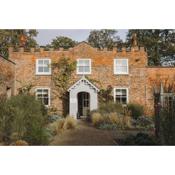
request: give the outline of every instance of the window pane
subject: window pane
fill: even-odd
[[[78,70],[80,71],[78,72],[84,72],[84,67],[83,66],[79,66]]]
[[[122,89],[122,91],[121,89],[122,95],[126,95],[126,89]]]
[[[89,62],[90,64],[89,60],[84,60],[84,66],[89,66]]]
[[[38,72],[43,72],[44,71],[43,67],[38,66],[40,67],[38,67]]]
[[[126,97],[122,97],[121,100],[122,104],[126,104],[127,100],[126,101]]]
[[[44,105],[48,105],[49,103],[48,102],[48,98],[44,98],[43,101]]]
[[[38,64],[42,65],[43,64],[43,60],[38,60]]]
[[[44,67],[44,72],[49,72],[49,67]]]
[[[116,94],[117,96],[120,95],[118,96],[122,95],[122,93],[120,89],[116,89]]]
[[[84,68],[84,72],[87,72],[85,73],[90,72],[90,67],[89,66],[85,66]]]
[[[49,60],[44,60],[44,64],[47,65],[49,65]]]
[[[117,73],[127,73],[127,67],[128,67],[127,63],[127,59],[116,59],[116,67],[115,68]]]
[[[116,102],[123,104],[126,104],[127,102],[127,90],[125,89],[116,89],[116,95],[115,99],[116,97]]]
[[[48,94],[48,89],[43,89],[43,94]]]
[[[121,67],[121,72],[125,73],[126,71],[127,73],[127,67]]]

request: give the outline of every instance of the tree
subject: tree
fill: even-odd
[[[175,30],[171,30],[165,29],[167,30],[129,30],[127,37],[127,44],[130,45],[131,45],[131,35],[132,37],[133,33],[136,33],[137,37],[138,44],[139,46],[143,46],[147,49],[148,57],[148,61],[149,65],[174,65],[175,63]]]
[[[122,41],[121,40],[117,34],[117,30],[101,29],[103,30],[93,30],[91,31],[89,36],[87,40],[88,40],[88,43],[94,47],[101,49],[105,48],[112,49],[113,47],[117,47],[117,46],[121,45]]]
[[[12,46],[13,47],[16,49],[22,46],[26,49],[29,49],[31,47],[35,47],[37,46],[37,42],[36,42],[35,38],[37,35],[37,30],[28,30],[20,29],[17,29],[13,30],[0,30],[0,54],[6,58],[8,58],[8,47]]]
[[[51,43],[50,47],[53,47],[55,49],[62,48],[67,49],[75,46],[77,42],[73,40],[70,38],[62,36],[58,36],[60,37],[56,37],[56,39],[53,39]],[[47,46],[48,48],[48,45]]]

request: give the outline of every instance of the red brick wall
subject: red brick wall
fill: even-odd
[[[53,87],[53,83],[51,80],[51,76],[41,76],[35,75],[35,64],[37,58],[49,57],[53,62],[57,62],[61,57],[67,57],[75,61],[79,58],[91,58],[92,62],[92,72],[89,78],[93,79],[98,81],[100,83],[96,84],[99,88],[106,88],[109,84],[113,87],[127,87],[129,90],[129,102],[134,103],[139,103],[145,107],[145,112],[149,114],[153,113],[152,107],[153,103],[151,87],[152,86],[149,81],[150,77],[154,77],[157,72],[161,72],[162,76],[167,77],[171,72],[169,69],[168,73],[165,68],[147,68],[147,54],[142,47],[141,49],[135,48],[131,48],[131,51],[127,51],[123,48],[121,52],[117,52],[116,50],[108,51],[105,49],[102,51],[96,50],[98,49],[92,47],[85,43],[81,43],[75,47],[65,51],[61,49],[54,51],[43,51],[43,49],[37,52],[32,50],[32,52],[23,52],[23,49],[19,52],[10,52],[10,57],[16,64],[16,93],[17,95],[17,90],[21,85],[20,81],[24,84],[31,82],[35,87],[42,86],[51,87],[51,92]],[[120,58],[128,58],[129,62],[129,75],[114,75],[113,63],[115,57]],[[57,107],[61,112],[61,103],[58,98],[53,95],[53,92],[51,95],[51,105]],[[74,82],[81,77],[75,73],[73,77],[73,82]],[[172,67],[173,74],[175,74],[175,69]]]
[[[11,62],[6,60],[2,57],[0,55],[0,95],[5,94],[6,94],[6,92],[7,88],[11,88],[12,93],[13,95],[14,87],[15,71],[15,67],[14,63]]]

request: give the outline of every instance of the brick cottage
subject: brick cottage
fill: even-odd
[[[34,92],[37,98],[41,99],[46,106],[56,108],[61,114],[62,110],[62,102],[56,95],[53,81],[52,80],[52,69],[49,65],[54,62],[58,62],[63,57],[69,58],[73,61],[76,61],[76,70],[72,78],[72,85],[67,90],[69,93],[69,114],[75,117],[79,114],[81,116],[86,116],[88,110],[92,110],[98,108],[98,104],[99,100],[98,95],[101,88],[105,89],[110,85],[113,89],[113,94],[112,92],[114,102],[118,102],[123,104],[130,103],[136,103],[144,106],[145,113],[148,115],[152,115],[154,111],[154,101],[153,90],[154,82],[161,79],[163,80],[168,79],[174,82],[175,72],[175,68],[155,67],[149,67],[148,62],[147,53],[143,47],[131,47],[129,51],[124,48],[119,51],[118,49],[108,50],[107,49],[101,50],[92,47],[85,42],[81,42],[74,47],[67,50],[60,48],[57,50],[50,49],[49,51],[45,51],[42,47],[40,50],[36,50],[32,47],[30,51],[26,52],[21,47],[16,53],[11,47],[9,50],[9,59],[15,63],[15,72],[14,95],[18,94],[18,89],[21,87],[30,83],[33,85],[32,92]],[[100,83],[95,84],[89,80],[92,79],[96,80]]]

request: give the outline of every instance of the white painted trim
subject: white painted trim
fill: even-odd
[[[79,85],[79,81],[80,83],[83,79],[84,80],[90,84],[98,93],[99,91],[99,89],[88,80],[84,77],[86,76],[82,76],[82,78],[80,79],[71,86],[68,90],[68,92],[72,90],[72,88],[74,88],[78,83]]]
[[[51,65],[50,67],[51,63],[51,59],[49,58],[38,58],[37,60],[36,58],[36,63],[35,67],[36,69],[35,74],[38,75],[51,75]],[[39,60],[48,60],[49,62],[49,67],[50,65],[49,69],[49,72],[38,72],[38,68],[39,64],[38,65]]]
[[[51,91],[49,87],[39,87],[35,88],[35,97],[38,97],[36,96],[37,94],[37,90],[42,89],[43,90],[47,89],[45,90],[48,90],[48,99],[49,97],[48,101],[48,105],[44,105],[47,107],[49,107],[51,104],[51,94],[50,93]]]
[[[128,75],[129,73],[129,62],[127,58],[115,58],[113,64],[114,74],[117,75]],[[126,60],[127,62],[127,72],[125,73],[121,72],[117,72],[116,69],[116,60]]]
[[[116,89],[125,89],[126,91],[127,99],[127,103],[129,103],[129,88],[127,87],[114,87],[113,90],[113,94],[114,102],[116,102]]]
[[[79,75],[87,75],[91,74],[92,66],[92,62],[90,58],[79,58],[78,60],[77,58],[76,69],[76,73]],[[90,65],[90,71],[86,73],[84,72],[79,72],[78,67],[78,62],[81,60],[88,60]]]

